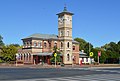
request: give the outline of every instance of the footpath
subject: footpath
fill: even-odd
[[[116,68],[120,68],[120,64],[106,64],[92,65],[63,65],[65,66],[58,65],[55,67],[55,65],[23,65],[9,64],[0,64],[0,68]]]

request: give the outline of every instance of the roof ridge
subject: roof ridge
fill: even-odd
[[[50,39],[57,39],[58,37],[58,35],[52,34],[43,34],[39,33],[35,33],[25,38],[22,39],[31,38],[37,38]]]

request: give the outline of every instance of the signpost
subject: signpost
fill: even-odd
[[[93,52],[90,52],[90,57],[92,57],[94,55]]]
[[[57,53],[54,54],[55,60],[55,68],[56,66],[56,59]]]
[[[99,63],[99,58],[101,55],[101,51],[98,51],[98,65]]]
[[[89,57],[90,55],[90,65],[92,68],[92,58],[91,57],[93,57],[94,53],[92,52],[90,52]]]

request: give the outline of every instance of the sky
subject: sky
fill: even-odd
[[[120,41],[120,0],[0,0],[0,34],[3,38],[3,42],[6,44],[18,44],[22,45],[22,41],[21,39],[26,37],[30,35],[35,33],[48,34],[54,34],[58,35],[58,18],[56,14],[63,11],[64,6],[66,3],[67,10],[70,12],[74,13],[73,18],[73,35],[73,39],[77,37],[81,38],[91,43],[94,47],[98,47],[102,46],[107,43],[112,42],[116,42]]]

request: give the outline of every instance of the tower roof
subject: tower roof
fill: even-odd
[[[67,12],[67,7],[65,6],[62,12],[57,14],[58,15],[62,15],[66,14],[70,15],[74,15],[74,14],[68,11]]]

